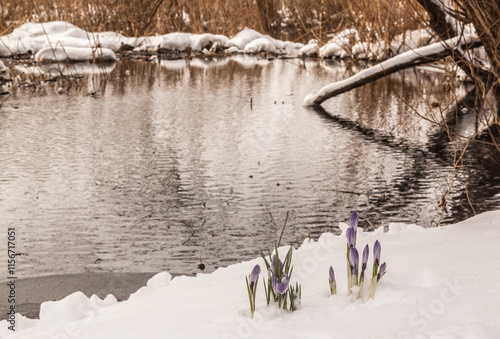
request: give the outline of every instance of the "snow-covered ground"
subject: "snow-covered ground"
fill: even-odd
[[[256,248],[256,259],[216,270],[211,274],[200,274],[196,277],[181,276],[173,278],[166,272],[159,273],[126,301],[119,302],[111,295],[102,300],[94,296],[89,299],[79,291],[58,302],[47,302],[42,304],[39,320],[30,320],[18,315],[16,333],[9,331],[7,321],[0,322],[0,336],[11,338],[276,338],[500,338],[499,304],[500,300],[500,253],[497,248],[500,241],[500,210],[485,213],[455,225],[429,229],[424,229],[415,225],[391,224],[386,232],[382,229],[364,233],[358,229],[357,248],[372,244],[378,239],[382,246],[381,261],[387,262],[388,272],[380,281],[374,299],[364,298],[353,301],[346,294],[346,224],[341,223],[342,235],[324,234],[316,241],[306,240],[293,254],[294,269],[291,281],[302,283],[302,303],[295,312],[284,311],[273,305],[267,307],[262,282],[258,285],[255,316],[251,320],[245,278],[256,264],[266,267]],[[331,265],[335,270],[338,294],[331,297],[328,282],[328,270]],[[279,249],[281,258],[289,248],[285,246]],[[371,275],[371,257],[367,275]]]
[[[188,48],[192,51],[208,54],[224,51],[225,54],[243,53],[252,54],[264,52],[292,57],[298,57],[317,56],[325,58],[334,57],[356,59],[369,59],[373,60],[385,58],[390,48],[382,41],[376,44],[368,44],[361,42],[357,30],[353,29],[347,29],[332,35],[330,40],[320,48],[316,40],[312,40],[306,45],[289,41],[282,41],[248,28],[244,29],[234,36],[230,38],[223,35],[217,35],[208,33],[198,34],[175,32],[163,35],[136,37],[127,37],[119,33],[111,32],[88,32],[67,22],[55,21],[42,23],[26,23],[15,29],[11,34],[0,36],[0,56],[5,57],[22,54],[32,54],[37,61],[49,62],[69,60],[75,61],[101,59],[107,61],[116,60],[114,53],[129,50],[140,53],[156,53],[161,50],[178,51],[184,51]],[[432,39],[429,33],[424,30],[418,30],[395,38],[389,47],[394,51],[405,51],[409,49],[418,47]]]

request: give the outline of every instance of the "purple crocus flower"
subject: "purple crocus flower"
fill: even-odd
[[[350,227],[349,227],[346,232],[346,235],[349,247],[351,248],[355,246],[356,233],[354,229]]]
[[[359,260],[359,255],[357,249],[354,247],[352,247],[349,252],[349,260],[353,276],[354,275],[354,271],[355,269],[357,273],[357,269]]]
[[[362,256],[362,271],[364,271],[366,269],[369,255],[369,245],[367,244],[364,248]]]
[[[349,227],[353,228],[356,235],[358,223],[359,218],[359,214],[357,211],[353,211],[350,217],[349,222]]]
[[[277,277],[273,274],[272,273],[271,280],[271,284],[274,295],[275,295],[279,294],[277,292],[277,282],[278,284]]]
[[[332,295],[336,294],[336,284],[334,272],[333,268],[330,265],[329,272],[329,281],[330,291]]]
[[[377,281],[381,279],[381,278],[385,273],[386,269],[386,265],[387,266],[385,262],[380,266],[380,267],[377,278]]]
[[[277,283],[277,289],[278,293],[282,295],[285,294],[288,288],[290,280],[290,278],[284,273],[282,278],[282,282],[281,283]]]
[[[357,276],[358,274],[357,267],[352,267],[352,271],[351,272],[353,276]]]
[[[254,287],[256,280],[257,282],[258,277],[261,272],[261,268],[260,265],[257,264],[253,269],[250,275],[250,288],[253,292],[254,291]]]
[[[381,246],[378,240],[376,240],[373,250],[374,254],[374,265],[377,265],[377,267],[380,263],[381,250]]]

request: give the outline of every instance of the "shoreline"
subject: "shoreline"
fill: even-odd
[[[103,300],[108,294],[112,294],[120,301],[127,300],[130,294],[135,292],[140,288],[146,285],[148,280],[153,276],[160,272],[132,273],[122,273],[105,272],[101,273],[84,273],[51,275],[29,278],[25,278],[16,280],[16,313],[19,313],[26,317],[33,319],[39,319],[40,306],[42,302],[60,300],[75,292],[80,291],[89,297],[94,294]],[[7,319],[7,313],[10,305],[6,303],[1,303],[0,308],[0,320]],[[8,280],[0,282],[0,295],[7,295],[9,286],[7,286]]]

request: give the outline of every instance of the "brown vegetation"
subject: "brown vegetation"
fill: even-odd
[[[305,41],[313,37],[323,41],[328,39],[326,34],[346,28],[356,28],[360,31],[361,39],[367,41],[379,38],[386,41],[408,29],[417,27],[420,17],[414,8],[409,7],[405,1],[389,0],[199,0],[136,0],[132,1],[114,0],[61,0],[56,2],[47,0],[5,0],[0,2],[0,35],[8,33],[25,22],[42,22],[60,20],[72,23],[88,31],[117,31],[129,36],[163,34],[174,31],[180,31],[197,33],[206,32],[217,34],[233,35],[243,28],[248,27],[278,37],[288,34],[287,39]]]

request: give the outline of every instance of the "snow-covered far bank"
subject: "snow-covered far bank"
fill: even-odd
[[[36,55],[36,61],[89,60],[94,60],[96,50],[102,51],[103,59],[108,61],[111,57],[109,53],[163,53],[167,51],[176,52],[193,51],[202,55],[218,53],[229,54],[239,53],[246,54],[267,53],[292,57],[307,57],[363,59],[378,60],[386,58],[390,51],[394,52],[403,51],[420,46],[433,38],[426,30],[415,31],[396,37],[389,45],[382,41],[368,44],[361,41],[356,29],[347,29],[330,35],[331,40],[321,46],[314,40],[307,44],[279,40],[246,27],[232,38],[208,33],[197,34],[174,32],[163,35],[135,37],[127,37],[119,33],[111,32],[88,32],[67,22],[55,21],[42,23],[26,23],[16,29],[10,34],[0,37],[0,56],[6,57],[24,54]]]
[[[324,234],[316,241],[306,240],[293,254],[294,269],[291,281],[302,283],[302,301],[297,311],[291,313],[266,304],[262,282],[258,284],[255,316],[251,320],[245,278],[257,263],[265,268],[262,258],[256,259],[216,270],[211,274],[200,274],[196,277],[181,276],[173,278],[166,272],[160,273],[149,280],[146,287],[141,288],[126,301],[118,303],[112,295],[102,300],[94,296],[89,299],[79,291],[58,302],[48,302],[41,305],[40,320],[31,320],[18,315],[16,320],[17,332],[8,331],[8,321],[0,321],[0,336],[11,338],[261,338],[494,338],[500,337],[500,321],[497,310],[500,299],[500,255],[497,249],[500,238],[500,210],[485,213],[455,225],[429,229],[424,229],[415,225],[391,224],[385,234],[382,228],[372,232],[362,232],[358,229],[358,249],[367,244],[371,246],[378,239],[382,245],[382,261],[387,261],[388,273],[380,280],[374,299],[362,298],[353,302],[346,294],[346,224],[341,223],[342,235]],[[334,266],[337,283],[337,295],[330,296],[328,281],[328,266]],[[282,258],[288,248],[282,247],[278,250]]]

